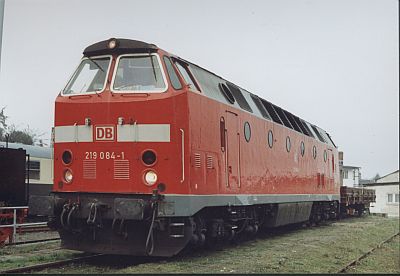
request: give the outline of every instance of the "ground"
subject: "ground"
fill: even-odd
[[[299,228],[283,231],[275,231],[259,235],[256,239],[244,242],[237,245],[228,245],[219,250],[206,250],[189,252],[170,258],[155,258],[151,260],[134,257],[106,256],[103,260],[70,265],[56,269],[50,269],[40,272],[57,273],[335,273],[347,264],[364,253],[375,247],[381,242],[399,231],[399,219],[393,219],[371,216],[347,219],[329,224],[310,228]],[[360,261],[357,265],[348,269],[346,273],[400,273],[399,255],[399,237],[397,237]],[[20,257],[24,253],[20,253],[18,248],[8,249],[2,248],[0,252],[0,271],[6,268],[28,264]],[[53,253],[43,254],[41,258],[43,262],[53,260],[56,253],[58,259],[67,256],[74,256],[78,254],[72,251],[57,250],[58,242],[35,248],[43,251],[50,246]],[[29,246],[25,246],[23,251],[27,253]],[[3,250],[8,250],[7,254],[1,254]],[[38,251],[35,257],[39,258]],[[9,259],[12,253],[14,258]]]

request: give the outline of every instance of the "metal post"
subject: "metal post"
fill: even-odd
[[[16,215],[17,211],[15,207],[13,210],[13,235],[12,242],[15,242],[16,240],[16,233],[17,221],[17,217]]]
[[[3,25],[4,12],[5,4],[5,0],[0,0],[0,73],[1,71],[1,57],[2,45],[2,41]]]

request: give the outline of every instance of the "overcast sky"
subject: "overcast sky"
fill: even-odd
[[[5,0],[5,6],[0,83],[0,107],[5,106],[9,121],[21,128],[29,127],[43,134],[48,143],[54,120],[54,100],[76,67],[85,47],[93,43],[113,37],[135,39],[151,43],[197,64],[321,127],[330,133],[340,150],[344,152],[344,164],[362,167],[363,178],[371,178],[378,172],[381,176],[399,168],[399,101],[398,0],[302,0],[218,1],[213,0],[191,1],[186,0],[152,1],[107,1]]]

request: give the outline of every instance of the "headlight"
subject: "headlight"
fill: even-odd
[[[156,183],[157,179],[157,174],[153,171],[147,171],[144,176],[145,184],[150,186]]]
[[[64,178],[65,182],[70,183],[71,183],[73,179],[73,175],[71,170],[70,169],[66,169],[64,172]]]

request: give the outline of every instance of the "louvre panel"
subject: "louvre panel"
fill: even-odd
[[[86,179],[96,179],[96,160],[83,160],[83,178]]]
[[[194,156],[194,164],[195,168],[200,168],[201,166],[201,155],[199,153],[195,153]]]
[[[130,169],[129,160],[114,160],[114,179],[121,180],[131,179],[130,178]]]
[[[207,156],[207,169],[211,169],[215,168],[213,166],[213,157],[211,156]]]

